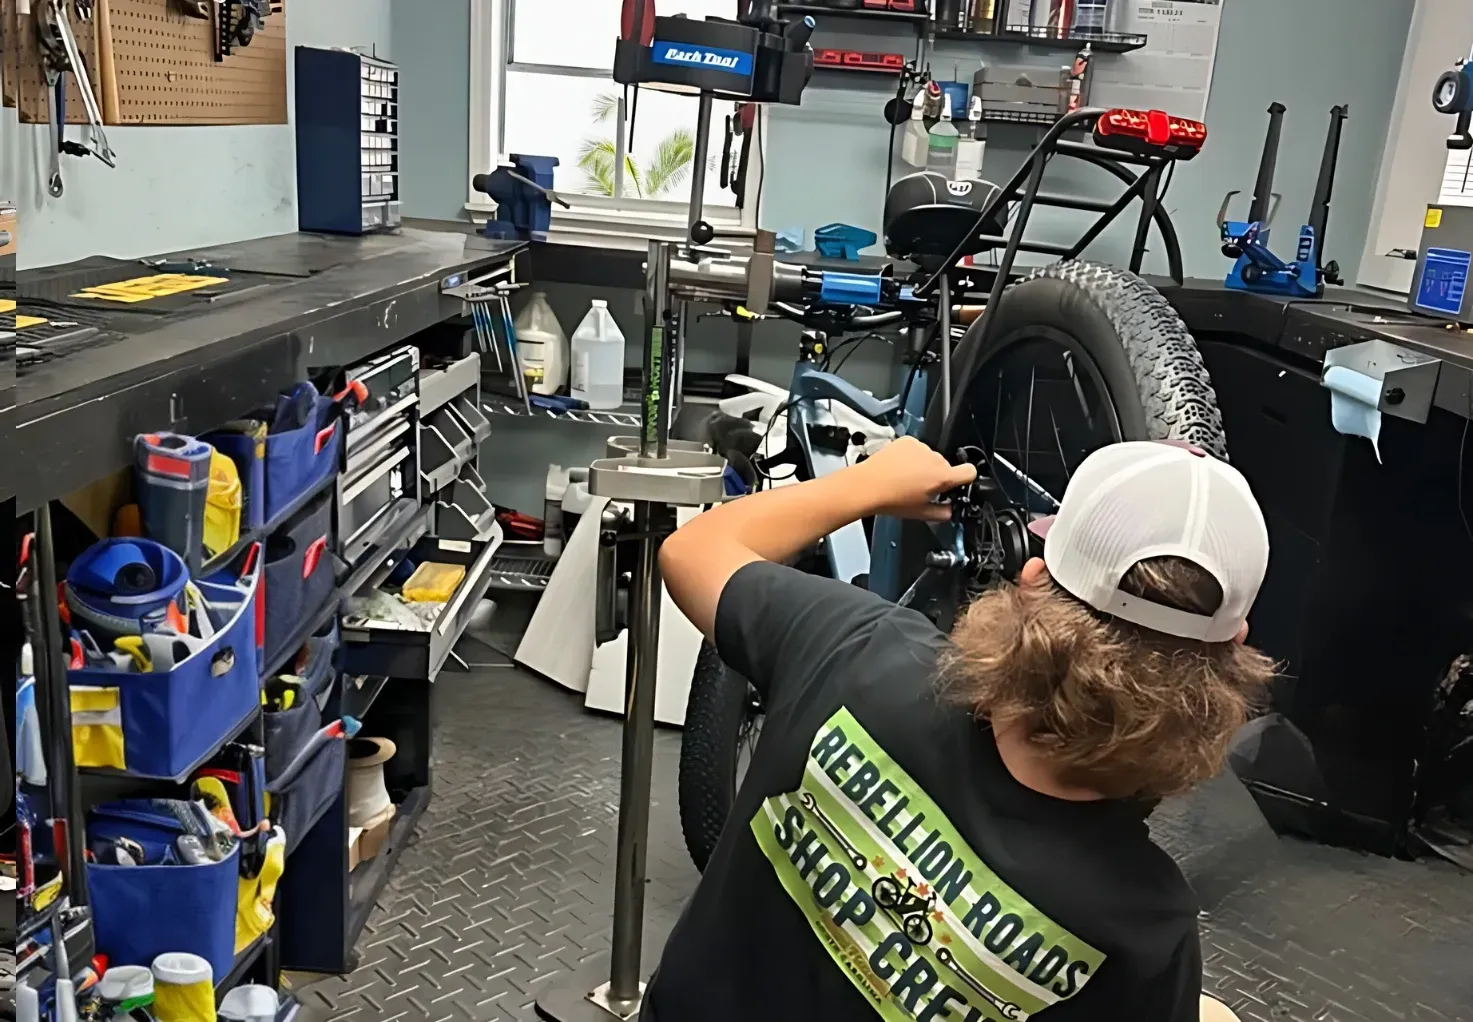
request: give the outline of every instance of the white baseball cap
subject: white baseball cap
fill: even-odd
[[[1045,538],[1044,559],[1052,579],[1067,592],[1098,611],[1158,632],[1205,642],[1226,642],[1238,636],[1265,577],[1270,544],[1263,514],[1245,478],[1232,466],[1188,445],[1158,442],[1126,442],[1106,446],[1087,457],[1072,476],[1056,516],[1034,522],[1031,529]],[[1224,601],[1214,615],[1194,614],[1137,597],[1119,589],[1123,577],[1140,561],[1167,556],[1181,557],[1205,569],[1221,586]]]

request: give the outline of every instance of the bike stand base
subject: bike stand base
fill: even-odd
[[[605,966],[581,970],[569,980],[555,989],[546,991],[536,1000],[535,1009],[538,1017],[549,1022],[629,1022],[638,1018],[641,1004],[637,1002],[628,1009],[628,1014],[621,1014],[608,1005],[609,969]],[[641,998],[647,985],[641,982]]]

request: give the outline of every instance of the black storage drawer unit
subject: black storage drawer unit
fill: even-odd
[[[422,631],[368,622],[346,609],[342,628],[344,672],[404,679],[434,680],[492,583],[490,567],[496,550],[496,543],[428,536],[419,540],[407,555],[416,563],[433,562],[464,565],[467,574],[432,625]]]

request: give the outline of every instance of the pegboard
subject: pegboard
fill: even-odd
[[[166,0],[110,0],[111,20],[118,72],[121,121],[125,124],[188,125],[287,124],[286,12],[272,13],[247,47],[238,47],[220,63],[213,60],[213,22],[179,15]]]
[[[287,123],[287,54],[284,4],[273,2],[271,15],[247,47],[237,47],[221,61],[214,60],[214,22],[181,14],[170,0],[108,0],[119,98],[119,123],[126,125],[227,125]],[[22,123],[47,123],[50,112],[33,27],[20,25],[13,0],[0,0],[0,17],[5,18],[7,103],[15,82],[14,100]],[[73,22],[94,89],[100,100],[101,84],[96,73],[96,18],[90,24]],[[87,118],[73,79],[68,75],[67,122],[84,124]]]
[[[21,123],[49,123],[51,103],[50,92],[46,85],[33,15],[19,15],[15,0],[0,0],[0,17],[4,25],[5,106],[16,106]],[[100,108],[101,99],[95,72],[97,65],[97,40],[94,22],[73,22],[73,30]],[[69,124],[87,124],[86,112],[74,76],[67,75],[66,119]],[[33,0],[33,7],[43,1]]]

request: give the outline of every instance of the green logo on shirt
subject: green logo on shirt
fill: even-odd
[[[1045,916],[1000,880],[964,841],[926,793],[884,751],[843,708],[822,727],[812,746],[799,790],[767,800],[752,821],[753,833],[783,884],[833,958],[887,1022],[948,1020],[1017,1022],[1077,994],[1106,958]]]

